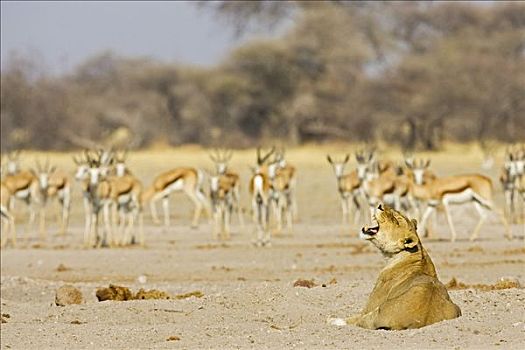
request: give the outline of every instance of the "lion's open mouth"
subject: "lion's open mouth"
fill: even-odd
[[[379,229],[379,225],[372,227],[370,227],[366,226],[362,228],[362,233],[367,235],[372,236],[378,233]]]
[[[372,216],[372,221],[371,225],[375,225],[373,226],[364,226],[361,231],[362,235],[364,235],[363,239],[364,238],[370,238],[378,233],[380,228],[379,225],[378,221],[375,215]]]

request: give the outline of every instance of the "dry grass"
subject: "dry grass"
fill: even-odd
[[[507,279],[503,278],[494,284],[473,284],[469,285],[457,280],[454,276],[449,282],[445,285],[447,289],[452,290],[473,289],[483,291],[490,291],[507,289],[516,288],[521,288],[519,281],[511,279]]]

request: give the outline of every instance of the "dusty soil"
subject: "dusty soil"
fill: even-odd
[[[357,238],[358,226],[342,228],[333,174],[323,158],[324,150],[308,157],[291,153],[290,157],[299,167],[299,201],[301,220],[295,227],[294,234],[275,237],[271,248],[256,248],[251,245],[253,227],[249,224],[240,229],[234,217],[232,240],[224,243],[211,240],[211,226],[204,222],[196,231],[189,228],[190,206],[183,196],[175,196],[172,209],[174,225],[168,229],[153,226],[146,216],[146,248],[83,249],[81,245],[83,225],[81,200],[76,191],[71,229],[65,237],[55,235],[56,226],[52,222],[47,240],[39,243],[37,234],[28,229],[29,243],[1,250],[1,348],[35,349],[54,348],[182,348],[187,349],[282,348],[461,349],[522,349],[525,339],[525,255],[522,225],[512,225],[517,238],[511,241],[504,240],[501,226],[492,217],[483,228],[478,242],[467,241],[468,232],[475,224],[474,209],[458,209],[454,214],[460,240],[450,244],[445,219],[439,215],[435,239],[425,239],[424,243],[436,266],[441,281],[446,283],[456,278],[456,287],[450,289],[451,298],[462,309],[463,317],[416,330],[398,331],[371,331],[349,326],[340,328],[326,324],[328,317],[345,317],[358,312],[364,305],[384,262],[374,247]],[[95,294],[97,289],[111,284],[128,287],[134,292],[155,289],[173,296],[166,300],[159,299],[99,302]],[[54,306],[55,290],[66,284],[71,284],[82,292],[85,302],[79,305]],[[152,168],[140,167],[146,154],[130,160],[146,183],[162,168],[161,157],[151,157]],[[459,156],[435,165],[442,173],[452,168],[456,172],[476,170],[477,159],[466,162]],[[236,164],[247,180],[246,166],[254,155],[240,157]],[[521,288],[479,287],[484,286],[513,286],[500,283],[501,278],[521,283]],[[206,164],[204,153],[197,157],[205,160],[195,165]],[[19,236],[23,237],[23,223],[19,228]]]

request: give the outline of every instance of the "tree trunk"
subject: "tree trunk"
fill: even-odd
[[[405,142],[405,148],[409,150],[413,150],[416,148],[417,144],[417,126],[416,119],[412,117],[410,117],[406,119],[407,125],[408,123],[409,130],[407,138]]]

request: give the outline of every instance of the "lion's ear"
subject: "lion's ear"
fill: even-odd
[[[411,222],[413,223],[414,227],[414,228],[417,232],[417,220],[416,219],[412,219]]]
[[[411,235],[405,238],[403,243],[405,248],[408,249],[414,248],[418,243],[418,239],[417,236],[413,235]]]

